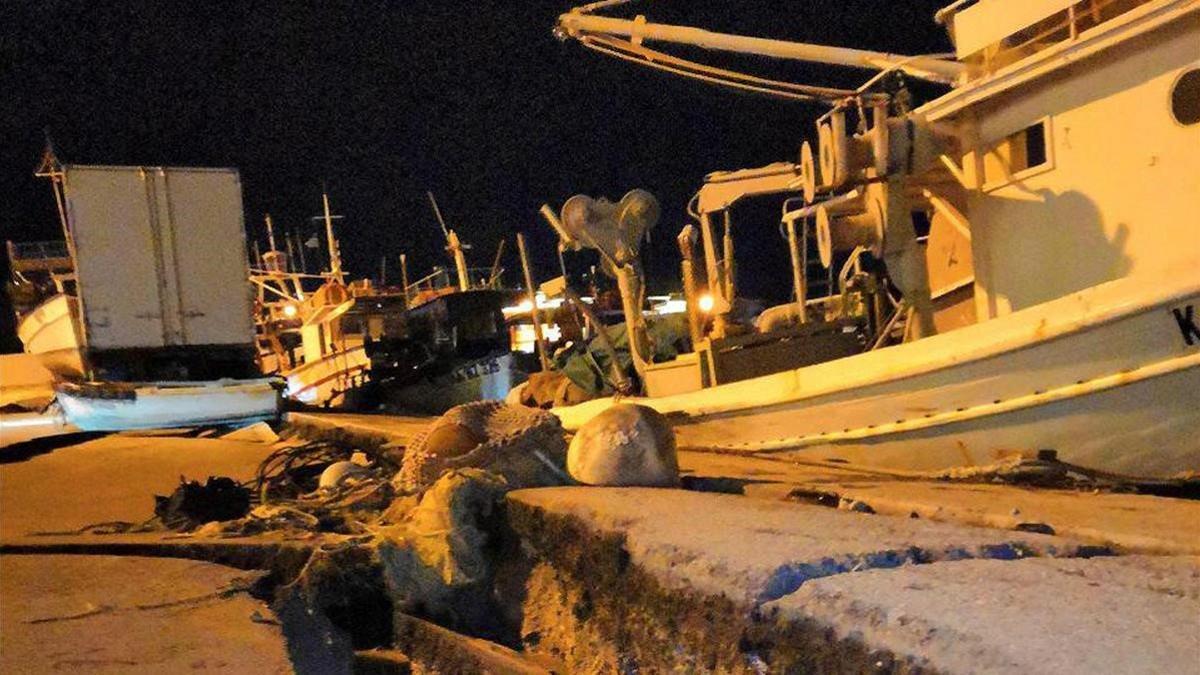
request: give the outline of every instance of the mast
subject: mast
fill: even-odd
[[[292,239],[285,232],[284,237],[289,264],[289,270],[294,266],[295,257],[295,253]]]
[[[327,191],[324,188],[322,193],[323,209],[323,214],[329,253],[331,273],[338,283],[344,283],[338,242],[335,237],[333,227],[333,218],[342,216],[333,216],[331,213],[329,200]]]
[[[265,213],[264,218],[268,236],[269,248],[270,251],[276,251],[277,249],[274,234],[272,218],[269,213]]]
[[[407,308],[411,301],[409,290],[409,286],[407,264],[407,254],[401,253],[399,257],[401,272],[401,282],[403,290],[405,307]]]
[[[304,249],[306,244],[302,237],[301,232],[293,230],[292,235],[295,240],[296,249],[300,264],[300,270],[303,274],[308,272],[307,262]]]
[[[447,249],[452,253],[456,269],[460,291],[470,291],[470,281],[462,243],[454,230],[448,228],[443,218],[435,198],[431,191],[426,191],[436,217],[442,229],[447,242]]]

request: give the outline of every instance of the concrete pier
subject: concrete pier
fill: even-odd
[[[508,495],[511,525],[535,553],[522,626],[526,648],[564,661],[571,670],[611,672],[626,669],[744,672],[893,672],[1096,673],[1102,663],[1119,665],[1116,672],[1191,673],[1200,653],[1200,565],[1195,557],[1110,557],[1112,551],[1058,537],[842,511],[815,506],[671,490],[567,488],[520,491]]]
[[[680,457],[685,489],[563,487],[511,492],[489,555],[498,556],[494,595],[506,631],[502,646],[421,618],[395,613],[392,644],[359,652],[355,667],[381,672],[475,667],[500,672],[934,672],[957,673],[1194,672],[1200,644],[1200,502],[1137,495],[949,482],[828,464],[805,464],[773,458],[683,452]],[[146,655],[148,668],[214,662],[195,634],[206,634],[230,654],[226,662],[269,673],[286,647],[285,666],[346,673],[353,659],[344,634],[325,652],[293,653],[294,646],[333,632],[319,610],[269,608],[250,592],[230,591],[226,579],[266,578],[276,591],[298,575],[319,548],[366,547],[372,544],[334,533],[213,537],[169,533],[73,534],[86,525],[104,521],[141,522],[153,512],[153,494],[167,494],[180,479],[224,475],[245,481],[278,445],[249,433],[227,439],[129,434],[45,447],[37,454],[0,463],[0,552],[5,670],[38,671],[35,657],[64,636],[54,631],[95,625],[95,634],[158,631],[152,642],[114,644],[105,657],[127,662],[118,645]],[[401,451],[430,419],[310,413],[295,418],[290,432]],[[179,620],[158,632],[163,616],[128,607],[182,603]],[[189,583],[159,585],[183,573],[197,570]],[[73,645],[53,658],[83,661]],[[265,639],[261,650],[245,640]]]
[[[197,561],[155,558],[81,555],[0,555],[0,623],[5,627],[0,637],[0,672],[15,673],[78,671],[98,672],[187,672],[213,669],[228,672],[282,673],[294,672],[282,630],[265,602],[251,597],[249,590],[260,574]]]

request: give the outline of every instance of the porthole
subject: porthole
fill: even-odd
[[[1172,113],[1176,121],[1183,125],[1192,125],[1200,123],[1200,68],[1195,68],[1183,73],[1174,83],[1171,93],[1171,105]]]

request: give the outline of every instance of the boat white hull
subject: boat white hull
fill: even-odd
[[[286,383],[285,397],[309,405],[337,406],[343,402],[345,394],[361,384],[370,365],[370,361],[361,345],[331,354],[319,360],[304,364],[297,368],[283,373]]]
[[[57,399],[68,422],[85,431],[115,431],[137,429],[172,428],[212,425],[237,424],[276,418],[280,410],[278,390],[273,379],[223,380],[210,382],[62,385],[58,389]]]
[[[45,368],[59,377],[75,380],[83,375],[78,325],[78,313],[74,298],[65,294],[59,294],[50,298],[21,318],[17,332],[26,352],[38,356]]]
[[[1098,469],[1144,476],[1166,476],[1200,469],[1200,283],[1192,276],[1187,282],[1140,279],[1121,279],[1012,314],[924,340],[789,371],[676,396],[628,400],[649,405],[675,418],[680,446],[739,452],[798,452],[813,458],[836,458],[852,462],[922,469],[988,463],[1000,456],[1046,448],[1057,449],[1060,459]],[[572,430],[612,402],[596,401],[555,411]]]

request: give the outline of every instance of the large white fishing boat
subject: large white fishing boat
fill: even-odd
[[[907,56],[747,37],[596,15],[592,10],[622,3],[598,3],[559,17],[558,32],[598,51],[663,70],[760,93],[829,104],[817,124],[818,153],[803,144],[800,162],[708,176],[696,207],[709,289],[718,313],[694,352],[670,363],[638,363],[647,396],[635,399],[673,417],[681,445],[735,452],[782,452],[804,457],[918,468],[990,463],[1001,456],[1052,447],[1064,461],[1124,474],[1161,477],[1200,469],[1200,181],[1200,4],[1197,0],[961,0],[937,13],[956,46],[953,55]],[[722,261],[711,221],[744,195],[801,192],[803,204],[783,203],[783,220],[792,237],[794,304],[772,310],[765,330],[737,326],[727,313],[735,294],[729,236]],[[856,90],[839,90],[770,80],[690,61],[651,48],[659,42],[880,71]],[[806,361],[805,325],[838,323],[864,337],[857,354]],[[810,299],[806,260],[810,240],[836,280],[828,297]],[[948,92],[913,109],[901,76],[937,82]],[[554,411],[573,430],[612,402],[602,399]]]
[[[361,330],[348,330],[345,319],[358,302],[353,284],[347,284],[342,267],[339,244],[334,232],[328,194],[322,194],[323,215],[318,217],[324,226],[330,268],[318,274],[293,269],[294,256],[277,249],[274,228],[269,215],[265,216],[269,250],[258,258],[258,267],[250,270],[250,282],[256,292],[255,311],[259,363],[264,373],[279,375],[285,379],[285,397],[302,404],[330,407],[343,405],[347,394],[363,384],[369,367]],[[302,253],[304,244],[297,241],[296,251]]]

